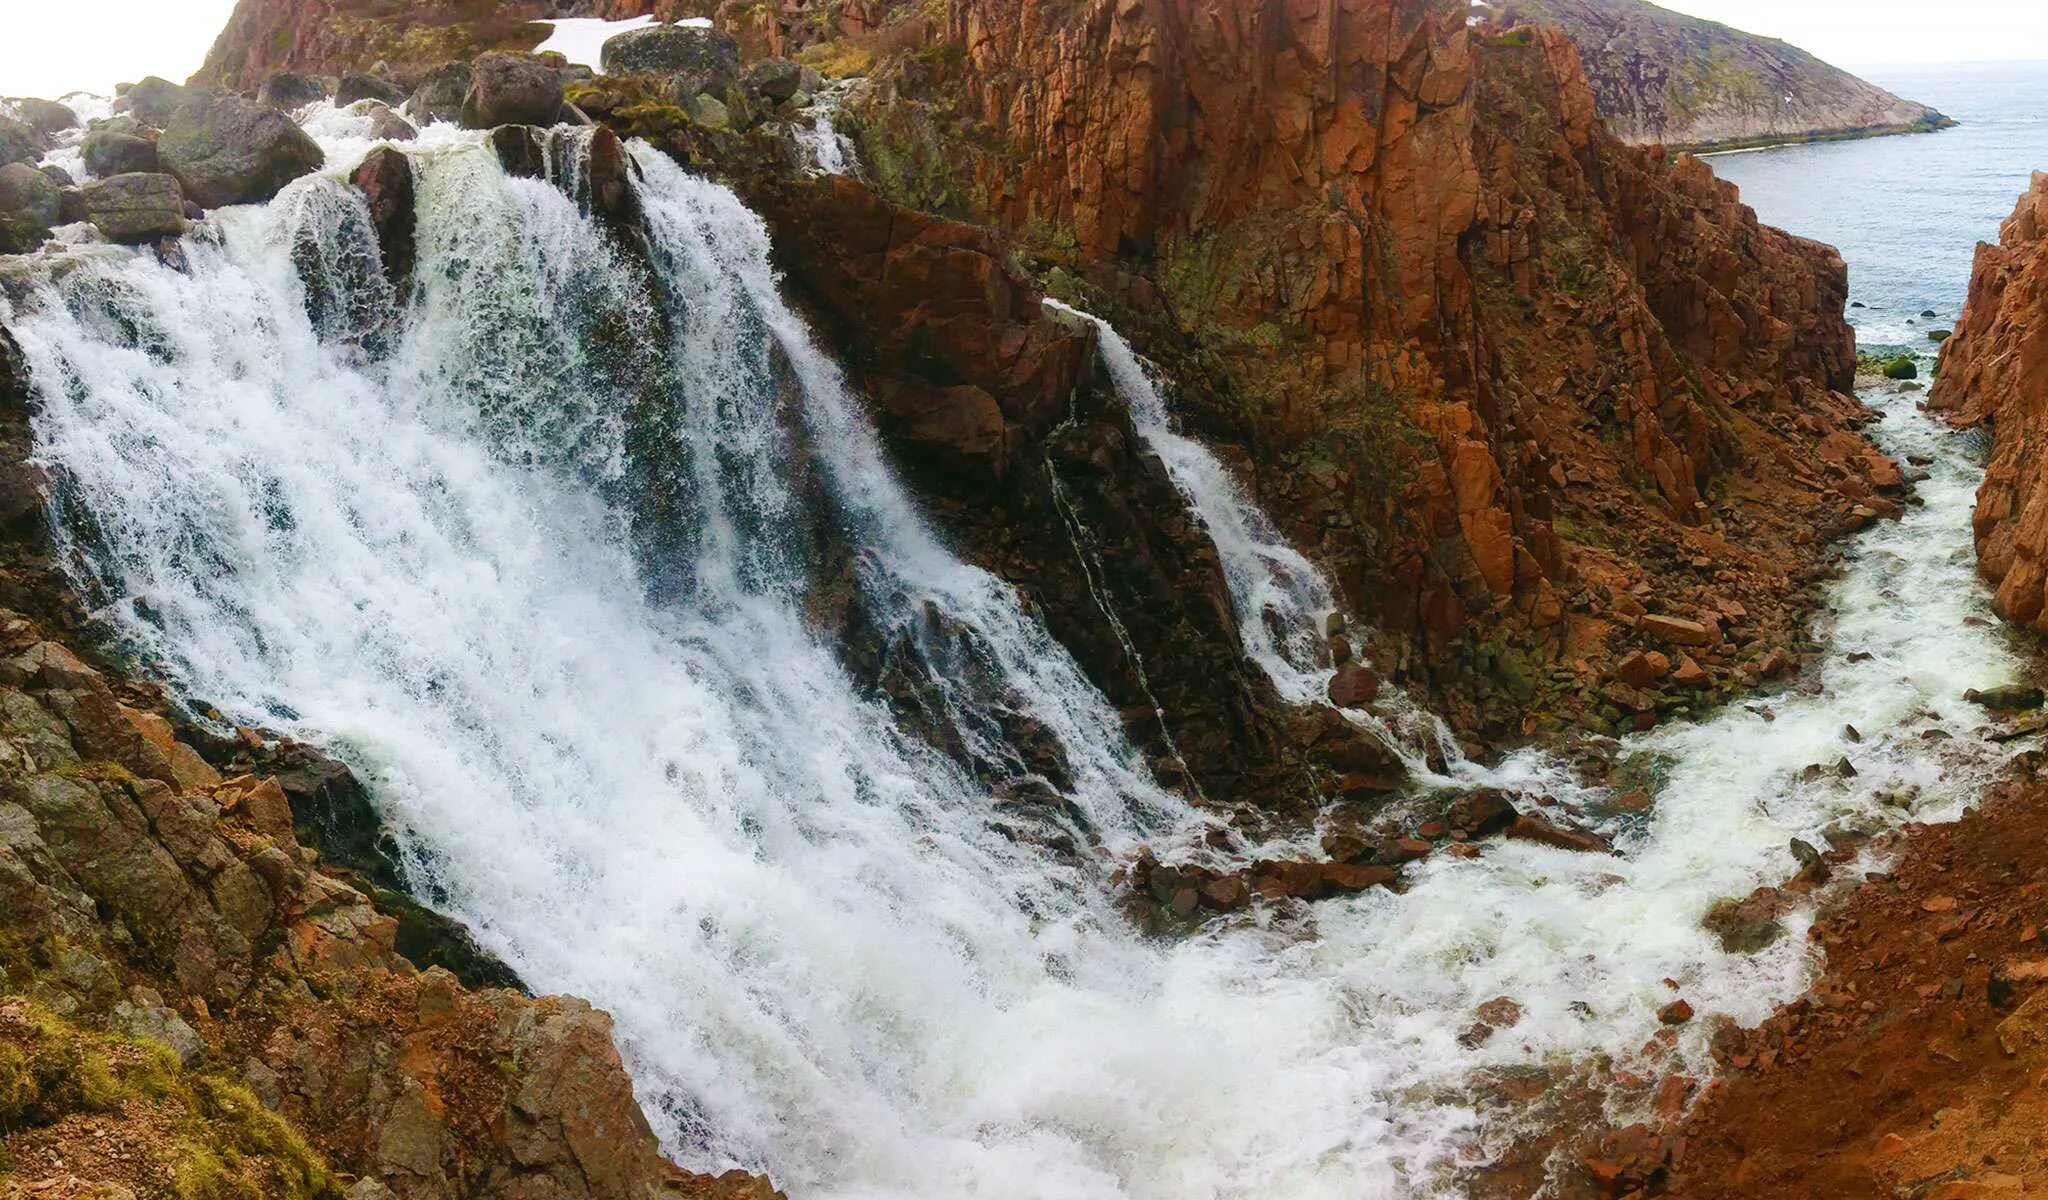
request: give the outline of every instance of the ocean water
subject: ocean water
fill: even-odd
[[[2048,170],[2048,62],[1972,64],[1922,64],[1864,68],[1858,73],[1899,95],[1935,106],[1962,124],[1937,133],[1786,147],[1711,156],[1716,173],[1735,183],[1765,222],[1838,246],[1850,267],[1852,301],[1866,305],[1849,311],[1864,345],[1901,345],[1931,352],[1928,331],[1952,329],[1965,299],[1976,242],[1997,240],[1997,230],[2036,170]]]

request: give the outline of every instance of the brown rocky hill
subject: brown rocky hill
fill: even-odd
[[[1996,609],[2013,623],[2048,629],[2048,463],[2042,462],[2041,447],[2048,430],[2048,174],[2037,173],[2012,215],[2001,225],[1999,245],[1979,244],[1965,310],[1954,334],[1945,344],[1929,404],[1952,415],[1959,424],[1988,426],[1993,436],[1993,457],[1978,496],[1973,522],[1981,572],[1995,588]]]
[[[1782,41],[1749,34],[1719,23],[1673,12],[1643,0],[1496,0],[1483,10],[1508,25],[1540,25],[1562,30],[1580,48],[1601,116],[1622,140],[1692,149],[1721,148],[1931,130],[1954,123],[1932,108],[1898,97]]]

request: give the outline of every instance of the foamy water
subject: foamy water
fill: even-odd
[[[1107,875],[1136,845],[1187,846],[1213,821],[1149,779],[1108,705],[1005,585],[950,553],[894,478],[858,400],[777,294],[764,227],[732,194],[635,145],[652,268],[616,251],[603,227],[547,182],[506,178],[476,134],[434,133],[408,146],[421,189],[418,284],[401,312],[380,278],[361,200],[337,181],[368,141],[346,113],[311,112],[330,165],[266,206],[221,210],[188,246],[189,275],[130,250],[102,250],[1,317],[29,356],[42,454],[66,472],[65,529],[90,516],[104,544],[66,546],[73,568],[145,661],[227,715],[324,745],[359,769],[400,838],[412,876],[537,988],[582,993],[612,1012],[642,1100],[669,1148],[692,1166],[768,1168],[794,1194],[829,1197],[1186,1198],[1457,1196],[1463,1171],[1537,1113],[1470,1086],[1476,1071],[1634,1061],[1671,998],[1749,1021],[1801,991],[1810,972],[1801,916],[1761,955],[1728,955],[1698,924],[1712,904],[1790,874],[1789,837],[1953,815],[2002,759],[1959,694],[2014,678],[2018,665],[1989,626],[1969,553],[1970,456],[1896,392],[1876,396],[1888,449],[1934,455],[1924,506],[1853,541],[1815,696],[1789,693],[1630,741],[1663,780],[1652,814],[1607,825],[1623,854],[1591,857],[1513,841],[1411,866],[1407,891],[1223,917],[1180,941],[1142,937],[1123,919]],[[1214,537],[1241,610],[1291,606],[1305,624],[1331,607],[1328,586],[1171,418],[1128,346],[1105,329],[1104,350],[1137,425]],[[846,547],[851,600],[906,669],[931,673],[923,736],[848,671],[808,601],[820,544]],[[1530,755],[1436,779],[1599,800],[1556,761]],[[1528,1015],[1476,1049],[1458,1043],[1478,1004],[1504,994]],[[1285,626],[1245,650],[1279,681],[1300,670]],[[1695,1022],[1653,1070],[1704,1068],[1705,1020]],[[1041,731],[1059,777],[1013,745],[1017,717]],[[1801,784],[1801,768],[1848,754],[1857,776]]]

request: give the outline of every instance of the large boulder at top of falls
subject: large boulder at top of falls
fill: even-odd
[[[481,55],[472,65],[472,78],[462,106],[461,122],[466,128],[485,129],[503,125],[550,126],[556,122],[564,101],[563,87],[558,70],[547,64],[502,51]]]
[[[129,113],[145,125],[160,129],[165,127],[175,111],[185,100],[189,94],[187,89],[162,78],[151,76],[133,85],[116,100],[115,111]]]
[[[131,173],[88,183],[81,191],[87,218],[111,241],[134,244],[184,233],[184,197],[178,181],[170,175],[157,173]]]
[[[102,177],[137,172],[157,172],[160,168],[156,143],[150,139],[109,129],[95,129],[84,138],[81,149],[86,168],[93,176]]]
[[[463,103],[473,80],[473,70],[469,63],[457,61],[446,63],[428,72],[417,86],[408,104],[412,119],[423,122],[458,122],[461,118]]]
[[[77,127],[82,123],[76,112],[68,106],[57,102],[30,97],[8,99],[4,104],[12,108],[17,118],[44,135],[51,135]]]
[[[379,101],[388,106],[402,105],[409,95],[394,83],[377,75],[361,72],[350,72],[341,76],[335,94],[335,105],[345,107],[366,99]]]
[[[323,166],[325,152],[287,116],[266,104],[229,97],[190,100],[176,110],[158,142],[158,153],[164,169],[176,177],[192,201],[207,208],[268,200],[290,182]]]
[[[401,284],[411,273],[415,257],[415,185],[411,162],[405,154],[388,146],[373,149],[352,174],[351,181],[365,196],[376,232],[387,277],[395,284]]]
[[[42,136],[27,123],[0,115],[0,164],[23,162],[32,162],[40,156],[44,144]]]
[[[289,72],[279,72],[267,78],[259,90],[257,99],[261,102],[286,111],[291,111],[324,98],[326,90],[320,82],[300,74]]]
[[[58,224],[62,209],[63,189],[35,167],[20,162],[0,166],[0,214],[20,214],[45,227]]]
[[[603,44],[600,57],[606,74],[688,75],[701,79],[693,91],[715,91],[739,78],[740,54],[736,39],[722,31],[696,26],[654,25],[616,35]]]

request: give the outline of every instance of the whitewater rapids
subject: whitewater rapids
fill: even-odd
[[[1652,815],[1611,828],[1626,856],[1593,858],[1516,842],[1417,864],[1408,890],[1223,919],[1180,942],[1142,938],[1120,916],[1106,864],[1138,846],[1192,843],[1211,819],[1153,783],[1106,702],[1003,584],[949,552],[895,481],[856,399],[777,294],[764,227],[732,194],[636,144],[650,260],[635,262],[561,189],[505,176],[480,138],[435,127],[410,150],[420,186],[417,285],[402,296],[384,279],[361,200],[338,181],[369,143],[352,117],[311,114],[333,166],[265,205],[213,213],[180,274],[147,254],[92,247],[1,316],[27,352],[73,571],[142,658],[228,717],[320,744],[358,769],[400,837],[413,881],[538,989],[580,993],[612,1012],[641,1098],[666,1145],[689,1166],[762,1168],[801,1197],[1056,1200],[1443,1197],[1515,1127],[1518,1112],[1471,1085],[1481,1071],[1633,1061],[1670,998],[1751,1021],[1800,991],[1809,971],[1801,926],[1756,957],[1725,954],[1698,923],[1712,903],[1785,878],[1789,837],[1955,813],[2001,760],[1958,696],[2015,677],[1969,563],[1970,457],[1895,393],[1877,397],[1887,449],[1934,455],[1924,508],[1859,537],[1839,587],[1820,695],[1773,698],[1637,740],[1664,780]],[[1120,339],[1103,338],[1132,415],[1219,543],[1241,603],[1329,607],[1329,588],[1186,438]],[[804,604],[821,543],[848,547],[866,618],[930,666],[965,756],[934,750],[852,677]],[[1063,766],[1064,815],[1013,818],[965,763],[1028,776],[996,730],[1015,713],[1047,732]],[[1531,756],[1458,778],[1596,801],[1556,763]],[[1528,1015],[1476,1049],[1458,1042],[1477,1004],[1505,994]],[[1277,681],[1307,670],[1283,641],[1246,646]],[[1857,778],[1798,783],[1800,768],[1847,753]],[[1704,1020],[1661,1068],[1704,1065]],[[1920,789],[1908,811],[1880,801],[1902,785]],[[1951,733],[1938,762],[1920,734]]]

